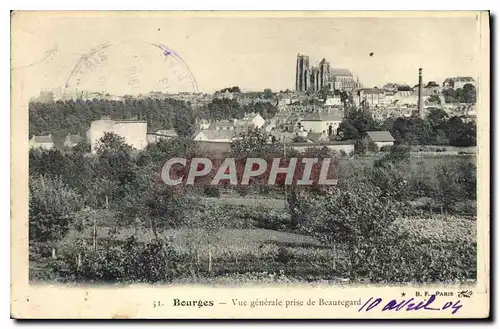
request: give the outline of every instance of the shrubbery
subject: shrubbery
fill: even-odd
[[[58,259],[50,262],[49,267],[53,271],[78,281],[126,282],[167,282],[178,276],[179,271],[182,271],[180,265],[180,259],[174,249],[163,240],[153,240],[148,243],[140,243],[132,236],[125,241],[109,241],[102,243],[96,248],[79,239],[63,242],[60,247]]]
[[[133,157],[122,140],[106,135],[96,156],[83,156],[78,150],[66,153],[55,151],[31,151],[30,157],[30,256],[32,261],[49,260],[45,278],[63,277],[74,280],[168,282],[178,278],[260,272],[281,273],[285,276],[310,280],[346,277],[354,281],[388,282],[393,280],[426,282],[457,278],[475,279],[475,244],[473,240],[461,240],[459,236],[474,236],[470,231],[460,229],[461,221],[450,222],[448,216],[424,229],[413,222],[400,231],[393,224],[402,217],[423,213],[422,218],[432,217],[434,212],[474,215],[476,194],[476,165],[464,157],[440,157],[432,164],[413,163],[407,146],[397,145],[391,147],[372,165],[367,158],[340,159],[348,165],[338,167],[338,185],[318,188],[290,186],[286,193],[289,211],[273,206],[268,208],[249,202],[248,206],[219,203],[220,187],[213,186],[185,188],[167,186],[160,180],[159,171],[163,158],[188,153],[193,156],[201,152],[185,139],[160,142]],[[299,233],[317,238],[314,243],[306,242],[304,247],[266,240],[258,245],[249,244],[235,252],[219,245],[221,229],[264,229]],[[285,194],[282,186],[253,185],[231,189],[242,195],[258,193],[280,198]],[[180,228],[193,236],[181,248],[163,240],[165,229]],[[233,151],[243,156],[270,151],[259,147],[251,139],[263,137],[257,135],[236,145]],[[124,241],[113,236],[113,231],[121,230],[127,237],[133,229],[148,231],[149,237],[140,241],[133,238]],[[449,241],[425,232],[434,232],[444,224],[456,239]],[[109,227],[110,237],[94,239],[93,228]],[[332,155],[323,149],[314,151],[319,157]],[[57,248],[57,259],[51,260],[53,248]],[[422,233],[415,237],[409,231]]]

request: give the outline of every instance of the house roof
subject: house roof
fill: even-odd
[[[51,134],[43,136],[33,136],[33,141],[36,143],[53,143],[53,140]]]
[[[386,92],[382,89],[374,88],[366,88],[359,91],[361,91],[365,94],[383,94]]]
[[[218,127],[229,127],[234,126],[234,123],[232,121],[226,120],[219,120],[221,121],[213,122],[214,123],[210,124],[209,129],[216,129]]]
[[[391,135],[389,131],[369,131],[365,134],[374,142],[393,142],[394,140],[393,136]]]
[[[257,116],[261,116],[260,115],[259,113],[251,112],[253,113],[249,113],[245,114],[245,115],[243,119],[251,119],[249,120],[256,118]]]
[[[144,120],[140,120],[136,118],[132,118],[128,119],[123,119],[111,120],[114,121],[116,123],[146,123],[148,122]]]
[[[316,143],[318,142],[323,138],[327,137],[327,135],[322,133],[316,133],[310,132],[307,136],[307,138]]]
[[[286,144],[287,143],[293,141],[293,139],[295,136],[295,134],[290,132],[272,131],[268,133],[270,134],[268,135],[273,136],[279,141],[282,141],[282,137]]]
[[[171,136],[175,137],[178,136],[178,135],[174,129],[168,129],[163,130],[159,130],[155,133],[153,134],[164,136]]]
[[[273,122],[265,122],[263,126],[261,128],[263,129],[276,127],[276,124]]]
[[[70,134],[68,134],[65,141],[66,143],[77,144],[81,142],[83,138],[78,134],[74,135]]]
[[[320,113],[316,111],[316,112],[310,114],[303,118],[301,121],[342,121],[342,117],[340,113],[330,113],[326,114]]]
[[[200,131],[208,140],[225,139],[229,140],[230,142],[234,136],[234,132],[230,130],[202,130],[204,131]]]
[[[395,95],[397,96],[395,97],[416,97],[418,96],[418,92],[416,91],[397,91]],[[423,91],[422,95],[425,96],[430,96],[432,93],[432,91],[427,88],[428,89],[423,89]]]
[[[350,70],[343,68],[333,68],[331,69],[330,70],[330,76],[353,76],[353,75]]]

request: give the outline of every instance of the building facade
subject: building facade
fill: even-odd
[[[303,118],[300,122],[301,127],[307,132],[318,133],[325,133],[329,136],[336,133],[342,121],[342,116],[338,113],[328,113],[324,114],[319,112],[315,112]]]
[[[93,121],[87,133],[87,136],[91,146],[91,152],[95,153],[97,149],[99,139],[103,137],[106,132],[113,133],[124,138],[125,143],[136,149],[141,150],[145,148],[148,144],[146,134],[147,136],[147,122],[145,121],[132,119],[122,120],[112,120],[108,118],[104,118],[100,120]]]
[[[363,138],[367,140],[367,141],[375,143],[379,149],[384,146],[391,146],[393,145],[395,140],[389,131],[370,131],[366,132],[366,136]]]
[[[296,67],[296,91],[303,92],[307,91],[309,89],[308,78],[311,74],[310,70],[309,69],[309,56],[304,55],[300,54],[297,54]]]
[[[336,90],[341,91],[354,92],[361,87],[359,81],[348,69],[340,68],[332,68],[329,62],[324,57],[317,66],[310,67],[309,57],[298,53],[296,63],[296,92],[311,92],[316,93],[325,90],[332,92]]]
[[[38,148],[48,150],[52,149],[54,146],[54,142],[51,134],[47,135],[41,136],[33,136],[29,141],[30,148]]]

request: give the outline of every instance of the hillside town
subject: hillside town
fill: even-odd
[[[217,151],[229,152],[231,143],[235,138],[251,129],[260,129],[266,133],[270,142],[279,142],[300,151],[312,146],[326,146],[331,150],[349,153],[354,150],[355,140],[344,139],[339,133],[339,127],[351,109],[366,111],[376,120],[382,122],[391,118],[418,116],[423,119],[432,109],[440,109],[450,116],[458,116],[465,122],[474,121],[476,117],[475,80],[471,77],[446,77],[440,85],[434,81],[424,82],[423,69],[419,70],[414,83],[401,84],[389,82],[380,87],[364,88],[359,79],[349,69],[332,67],[324,57],[317,66],[309,66],[309,57],[298,53],[296,63],[295,76],[296,86],[295,91],[287,90],[276,92],[266,89],[262,92],[244,92],[238,87],[225,88],[212,94],[202,93],[187,93],[169,94],[153,91],[146,95],[130,95],[118,96],[105,93],[83,91],[71,93],[62,93],[60,89],[40,92],[40,96],[31,100],[35,102],[48,103],[72,100],[84,101],[89,100],[124,102],[129,99],[172,99],[186,103],[195,111],[210,107],[211,103],[236,103],[240,106],[254,111],[243,113],[242,117],[236,117],[220,119],[216,115],[194,117],[194,132],[190,135],[193,140]],[[78,132],[69,132],[60,146],[71,148],[83,140],[91,144],[91,153],[95,152],[97,141],[108,131],[123,137],[126,143],[138,150],[144,149],[148,144],[178,136],[177,132],[169,126],[152,132],[146,121],[135,118],[114,118],[104,116],[91,122],[85,134]],[[52,149],[56,144],[51,132],[47,131],[44,135],[33,135],[30,139],[30,147],[35,148]],[[394,142],[394,138],[388,130],[378,132],[368,131],[365,137],[371,140],[379,146],[388,145]],[[274,113],[263,113],[255,110],[263,107],[272,108]]]
[[[21,130],[12,136],[29,145],[28,165],[13,163],[13,178],[28,174],[29,201],[18,197],[28,210],[29,260],[29,284],[72,285],[125,285],[230,287],[315,287],[327,288],[399,285],[403,287],[447,284],[459,287],[480,285],[483,266],[478,260],[479,236],[486,234],[483,194],[478,194],[485,177],[478,174],[487,158],[482,140],[490,122],[483,116],[488,104],[484,91],[487,75],[474,46],[483,43],[478,25],[487,22],[487,16],[469,12],[451,18],[432,15],[426,18],[392,17],[299,17],[262,15],[254,17],[172,17],[129,15],[110,29],[103,24],[66,18],[60,22],[72,35],[80,29],[81,37],[54,39],[61,46],[61,60],[37,66],[40,76],[25,74],[23,95],[33,96],[28,104],[28,137]],[[88,53],[80,54],[74,47],[83,36],[92,37]],[[453,309],[449,298],[432,306]],[[122,42],[111,40],[118,30],[128,38]],[[16,223],[27,213],[16,211],[11,222]],[[418,299],[411,291],[402,289],[399,293]],[[368,302],[358,299],[354,312]],[[294,302],[305,296],[289,296],[285,299]],[[144,38],[166,43],[144,44]],[[236,304],[228,298],[215,303]],[[483,110],[478,121],[475,108]],[[168,303],[160,295],[157,303]],[[79,60],[74,67],[69,59]]]

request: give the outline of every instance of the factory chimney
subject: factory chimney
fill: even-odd
[[[423,90],[423,85],[422,68],[419,68],[419,73],[418,92],[418,113],[420,118],[423,119],[424,119],[424,109]]]

